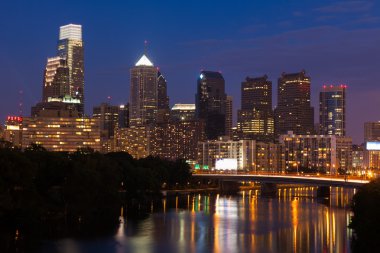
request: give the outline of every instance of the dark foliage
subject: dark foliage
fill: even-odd
[[[129,154],[121,152],[117,153],[101,154],[89,149],[81,149],[74,153],[55,153],[46,151],[42,146],[34,145],[24,151],[7,148],[0,148],[0,238],[12,238],[17,229],[28,238],[41,236],[42,234],[56,237],[69,235],[87,236],[102,233],[111,234],[117,228],[120,211],[120,207],[131,202],[142,202],[149,198],[160,196],[161,187],[165,185],[170,188],[187,183],[190,179],[190,168],[183,160],[173,161],[168,161],[153,157],[137,160],[132,158]]]
[[[354,252],[375,252],[379,251],[380,247],[380,178],[362,187],[359,190],[353,197],[352,210],[354,215],[351,221],[350,226],[354,231],[353,239],[352,244],[352,248]]]

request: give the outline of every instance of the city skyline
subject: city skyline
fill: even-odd
[[[328,3],[322,1],[318,4],[279,4],[285,12],[273,21],[268,21],[260,14],[256,19],[247,17],[237,18],[236,24],[226,23],[226,19],[220,20],[223,29],[209,17],[202,22],[187,23],[178,16],[196,14],[196,3],[189,3],[178,14],[173,13],[157,24],[163,29],[154,32],[156,25],[144,31],[143,27],[157,16],[150,11],[143,14],[147,19],[134,29],[141,29],[132,40],[114,32],[116,29],[129,28],[142,7],[137,4],[132,6],[131,16],[126,18],[120,13],[129,5],[113,3],[102,11],[98,2],[92,8],[93,13],[81,16],[89,6],[85,4],[78,4],[78,8],[64,15],[58,14],[52,18],[48,25],[45,20],[34,18],[31,25],[37,25],[41,28],[33,31],[33,36],[22,25],[29,14],[24,12],[40,6],[29,2],[22,6],[6,3],[4,9],[10,8],[17,11],[15,17],[25,14],[25,18],[14,22],[0,22],[5,25],[0,28],[7,34],[13,35],[1,42],[0,56],[4,60],[0,63],[2,78],[1,84],[4,91],[1,101],[0,116],[3,122],[8,114],[18,115],[19,90],[23,90],[23,115],[28,115],[30,106],[39,102],[44,65],[47,57],[54,54],[57,38],[57,27],[69,23],[82,24],[86,50],[85,55],[86,113],[90,114],[92,107],[106,100],[108,95],[113,97],[111,103],[116,105],[127,102],[129,97],[129,69],[143,52],[143,40],[149,40],[148,54],[152,61],[161,63],[160,67],[165,74],[171,105],[178,103],[193,103],[196,90],[196,79],[201,69],[221,71],[226,81],[226,93],[234,98],[234,122],[236,122],[236,112],[240,104],[240,82],[247,76],[259,76],[267,74],[270,81],[274,84],[282,72],[293,73],[305,69],[311,78],[312,105],[315,109],[314,117],[318,123],[318,95],[324,84],[347,84],[347,135],[354,137],[354,143],[361,143],[363,139],[363,126],[365,121],[376,121],[380,119],[379,113],[370,108],[379,108],[379,102],[376,98],[376,80],[380,80],[376,68],[376,59],[379,55],[378,30],[379,14],[374,14],[379,7],[374,1],[366,1],[359,4],[355,1]],[[126,21],[107,30],[108,26],[117,21],[108,21],[103,18],[95,22],[92,18],[94,14],[107,13],[109,6],[114,10],[115,5],[122,7],[115,14],[115,20],[121,19]],[[264,4],[244,4],[231,6],[231,16],[248,13],[243,7],[255,7],[264,10],[268,7]],[[182,25],[185,32],[178,32],[170,36],[172,29]],[[276,85],[273,85],[273,106],[277,104]],[[169,18],[180,18],[177,25],[169,24]],[[53,5],[41,6],[41,11],[48,11]],[[227,3],[221,3],[216,9],[226,9]],[[27,51],[21,45],[27,38],[28,44]],[[167,5],[157,6],[164,14]],[[202,8],[209,8],[211,3],[203,3]],[[306,20],[295,25],[291,21]],[[10,16],[5,12],[1,19],[5,19]],[[179,10],[180,7],[173,3],[172,8]],[[273,17],[277,14],[272,10],[269,17]],[[73,7],[73,3],[69,3],[65,8]],[[17,35],[10,31],[18,30]],[[287,42],[280,45],[279,40]],[[214,17],[221,14],[209,14]],[[16,42],[10,39],[20,38]],[[238,28],[237,32],[229,33]],[[306,21],[310,16],[312,21]],[[25,57],[30,60],[22,61]]]

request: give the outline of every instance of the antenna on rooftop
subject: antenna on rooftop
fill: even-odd
[[[146,39],[144,42],[144,54],[147,55],[147,48],[148,42]]]
[[[19,111],[19,116],[22,116],[23,114],[23,90],[19,90],[19,105],[18,103]]]

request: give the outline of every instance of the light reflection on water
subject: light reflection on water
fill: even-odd
[[[116,235],[112,238],[87,242],[80,242],[72,240],[61,240],[55,244],[55,251],[49,250],[49,252],[70,253],[95,253],[106,252],[110,253],[141,252],[233,252],[350,252],[350,245],[351,231],[347,228],[350,218],[349,204],[354,191],[340,188],[331,188],[331,198],[320,201],[314,197],[316,193],[316,188],[308,187],[295,188],[279,190],[278,198],[261,198],[256,190],[248,191],[239,196],[203,195],[189,195],[164,199],[160,211],[156,210],[146,219],[137,223],[133,221],[122,219]]]

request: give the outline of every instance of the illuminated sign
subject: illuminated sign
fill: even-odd
[[[208,170],[209,169],[208,165],[203,165],[203,169],[206,170]]]
[[[220,159],[216,160],[216,162],[215,166],[217,170],[237,170],[238,164],[237,159],[233,159],[225,158],[224,159]]]
[[[197,170],[199,170],[200,169],[200,165],[199,164],[195,164],[194,168]]]
[[[366,149],[369,150],[376,150],[380,151],[380,142],[367,142],[366,145]]]

